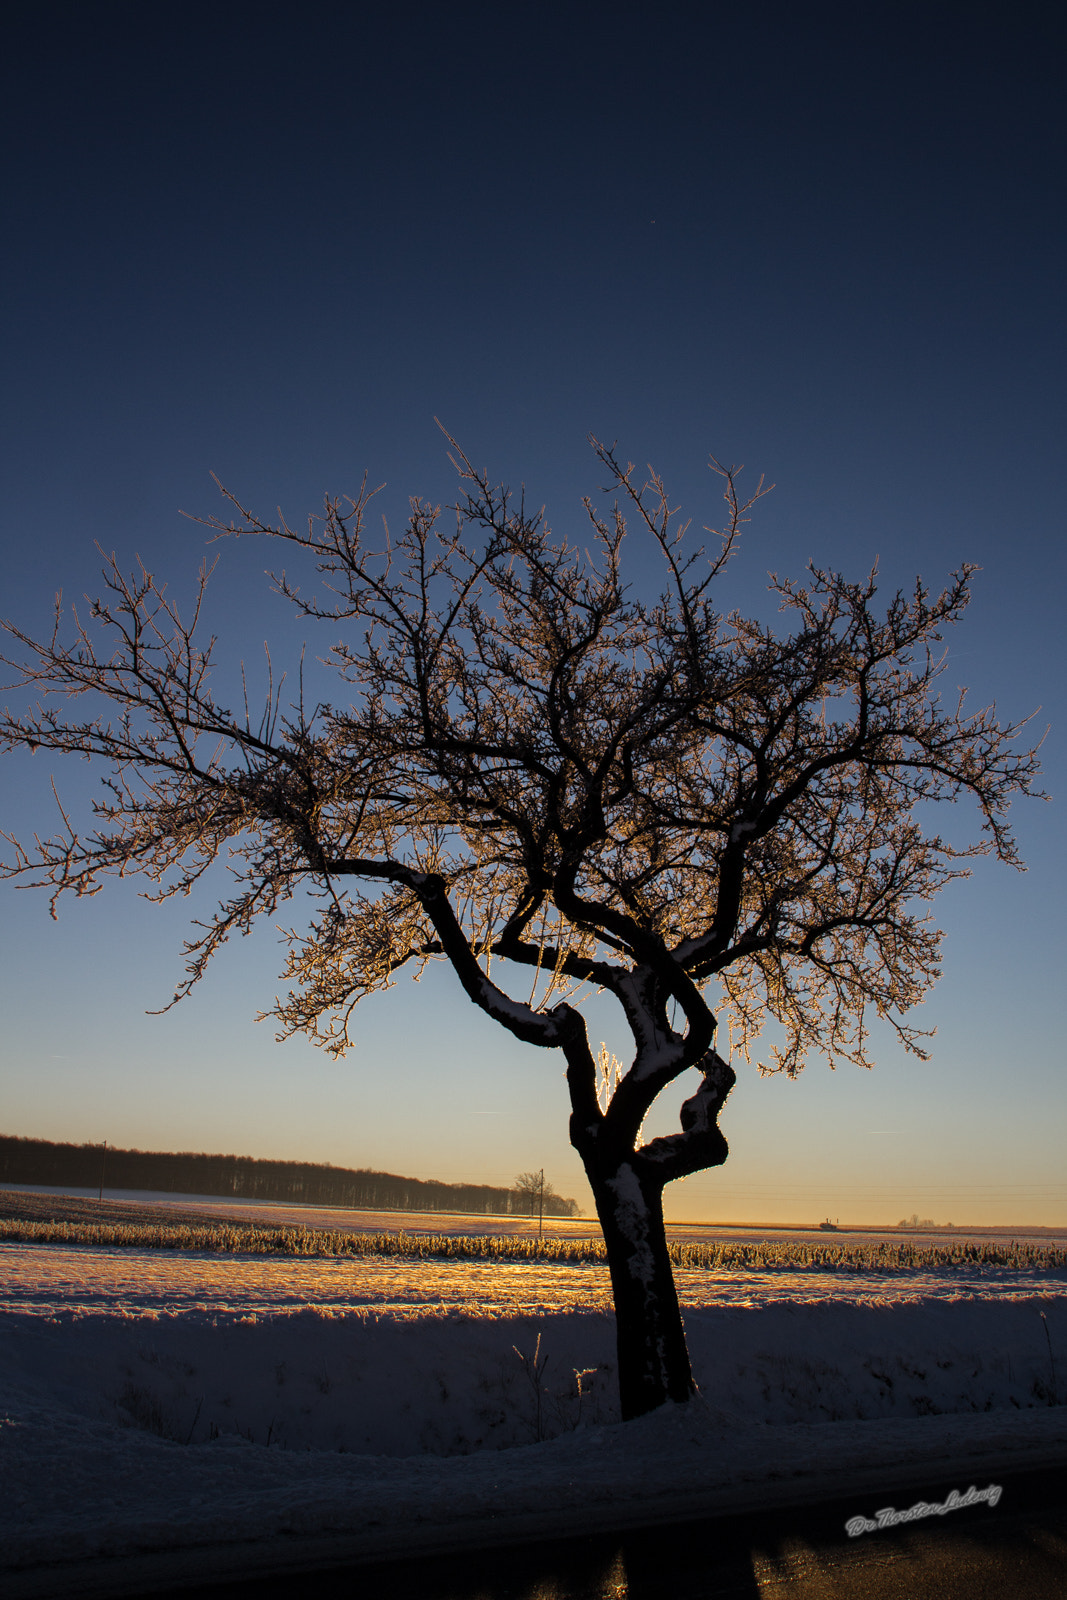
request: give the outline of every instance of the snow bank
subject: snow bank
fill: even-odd
[[[575,1312],[537,1317],[477,1317],[447,1311],[406,1316],[310,1309],[292,1313],[6,1316],[0,1327],[5,1399],[46,1411],[52,1405],[90,1421],[188,1447],[228,1437],[273,1450],[325,1451],[395,1457],[507,1449],[618,1421],[613,1318],[605,1312]],[[1067,1372],[1067,1302],[1037,1297],[1007,1302],[966,1299],[899,1306],[833,1304],[690,1308],[685,1319],[694,1372],[704,1398],[734,1425],[860,1420],[1043,1407],[1057,1399],[1054,1372]],[[1055,1335],[1051,1360],[1041,1311]],[[537,1342],[543,1370],[533,1377]]]

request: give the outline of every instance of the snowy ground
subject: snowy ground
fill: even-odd
[[[870,1481],[877,1505],[903,1469],[958,1461],[962,1473],[993,1463],[1067,1460],[1067,1280],[986,1269],[941,1276],[678,1272],[700,1403],[619,1425],[614,1392],[614,1329],[604,1268],[386,1260],[333,1261],[0,1244],[0,1547],[10,1596],[87,1592],[81,1561],[113,1575],[98,1593],[122,1593],[121,1573],[135,1563],[143,1589],[191,1572],[196,1551],[210,1552],[209,1574],[297,1563],[326,1536],[357,1552],[403,1550],[639,1516],[644,1520],[811,1491],[816,1483]],[[143,1561],[164,1563],[145,1580]]]
[[[527,1236],[538,1232],[538,1217],[457,1212],[390,1211],[248,1201],[193,1194],[103,1188],[102,1197],[110,1219],[118,1220],[122,1211],[138,1212],[146,1205],[167,1212],[201,1216],[205,1221],[243,1219],[267,1226],[305,1226],[310,1229],[427,1234]],[[849,1244],[900,1238],[926,1244],[944,1244],[972,1240],[1014,1240],[1024,1243],[1067,1245],[1067,1227],[1037,1227],[877,1228],[845,1224],[829,1235],[817,1226],[667,1222],[668,1237],[683,1242],[760,1241],[772,1238],[833,1242],[836,1234]],[[601,1237],[596,1216],[574,1218],[544,1217],[544,1236],[555,1238]],[[65,1196],[96,1202],[99,1190],[91,1187],[7,1184],[2,1191],[40,1197]]]

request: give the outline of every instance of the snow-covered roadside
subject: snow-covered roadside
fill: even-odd
[[[686,1274],[682,1290],[690,1348],[704,1401],[623,1426],[615,1420],[613,1328],[598,1268],[496,1266],[496,1294],[485,1296],[481,1265],[462,1263],[348,1263],[342,1277],[313,1263],[282,1310],[274,1277],[306,1264],[183,1254],[3,1246],[5,1312],[0,1318],[0,1557],[11,1597],[80,1592],[103,1560],[162,1562],[130,1587],[147,1589],[198,1568],[173,1561],[173,1552],[213,1551],[201,1577],[308,1561],[324,1539],[347,1557],[695,1514],[701,1509],[807,1496],[830,1484],[888,1492],[895,1474],[996,1460],[1021,1466],[1067,1459],[1067,1405],[1050,1405],[1067,1376],[1067,1283],[985,1272],[938,1281],[810,1274],[787,1293],[779,1275]]]
[[[187,1451],[130,1431],[117,1439],[112,1430],[51,1412],[25,1416],[26,1427],[43,1429],[56,1460],[55,1495],[43,1515],[36,1507],[33,1481],[16,1476],[24,1516],[5,1541],[4,1589],[7,1600],[42,1600],[46,1596],[114,1596],[310,1567],[669,1521],[730,1510],[742,1511],[868,1490],[873,1511],[926,1468],[933,1483],[955,1474],[961,1492],[1014,1470],[1060,1464],[1067,1458],[1067,1409],[884,1421],[739,1427],[696,1402],[628,1424],[579,1430],[550,1443],[454,1458],[387,1458],[264,1450],[231,1435]]]
[[[269,1315],[220,1312],[194,1314],[10,1316],[0,1318],[0,1360],[6,1421],[0,1428],[0,1445],[11,1446],[21,1407],[28,1405],[39,1420],[51,1409],[191,1448],[229,1435],[274,1451],[326,1451],[394,1457],[510,1449],[591,1426],[618,1422],[613,1318],[604,1311],[484,1316],[445,1311],[398,1315],[310,1309]],[[1067,1366],[1067,1301],[1035,1297],[1011,1301],[968,1299],[888,1305],[830,1303],[688,1307],[685,1320],[695,1376],[707,1401],[735,1424],[790,1424],[1040,1409],[1059,1398],[1057,1384]],[[31,1459],[23,1439],[24,1470],[47,1473],[50,1448]],[[1057,1336],[1050,1353],[1045,1326]]]

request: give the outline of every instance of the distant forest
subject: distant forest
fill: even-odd
[[[538,1210],[538,1197],[517,1189],[416,1179],[365,1169],[346,1169],[324,1164],[264,1160],[238,1155],[152,1152],[89,1144],[77,1145],[0,1134],[0,1184],[68,1185],[78,1187],[139,1190],[231,1197],[237,1199],[342,1207],[525,1215]],[[576,1201],[558,1196],[546,1183],[543,1198],[545,1215],[578,1216]]]

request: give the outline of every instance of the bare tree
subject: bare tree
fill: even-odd
[[[768,1018],[782,1030],[771,1068],[795,1074],[809,1049],[864,1063],[867,1014],[889,1020],[906,1047],[923,1055],[922,1034],[902,1020],[937,977],[939,937],[923,906],[978,853],[1019,865],[1005,816],[1012,795],[1032,790],[1037,755],[1017,746],[1019,728],[939,699],[937,641],[966,605],[969,567],[934,598],[920,583],[875,612],[875,574],[860,583],[812,566],[802,580],[770,580],[787,622],[781,630],[714,609],[712,595],[752,504],[738,498],[736,471],[721,467],[728,517],[710,557],[689,547],[658,476],[638,485],[633,468],[593,441],[616,501],[605,513],[586,499],[586,554],[455,453],[462,488],[454,526],[418,499],[398,540],[367,538],[368,486],[301,528],[267,525],[229,496],[238,517],[216,533],[266,535],[311,560],[324,581],[324,599],[308,598],[284,572],[273,582],[305,618],[343,631],[330,653],[347,706],[268,703],[261,717],[227,711],[209,687],[210,654],[147,570],[126,578],[112,557],[87,619],[41,643],[10,627],[24,649],[19,679],[43,695],[38,712],[2,723],[6,744],[104,758],[111,768],[93,827],[17,849],[10,868],[60,895],[93,893],[104,873],[144,873],[159,899],[189,890],[220,855],[233,863],[235,889],[188,943],[184,996],[224,941],[309,884],[322,907],[289,937],[288,994],[274,1009],[282,1037],[301,1031],[334,1053],[344,1052],[355,1003],[432,960],[448,961],[471,1000],[522,1041],[564,1052],[571,1101],[570,1138],[585,1164],[607,1246],[617,1317],[621,1405],[627,1418],[694,1391],[661,1213],[665,1183],[724,1161],[728,1149],[717,1122],[735,1073],[714,1047],[713,990],[743,1052]],[[634,1043],[627,1065],[592,1050],[576,992],[586,985],[615,997]],[[627,516],[663,564],[663,593],[644,598],[625,587],[621,572]],[[930,801],[974,799],[985,835],[962,850],[928,830]],[[659,1093],[691,1068],[699,1078],[673,1135],[643,1140],[641,1125]],[[103,695],[106,711],[79,719],[56,701]],[[527,974],[522,999],[507,974]]]
[[[542,1206],[546,1197],[555,1197],[555,1192],[551,1184],[545,1182],[543,1168],[536,1172],[525,1172],[518,1174],[513,1184],[514,1191],[521,1197],[531,1217],[538,1208],[539,1202]]]

